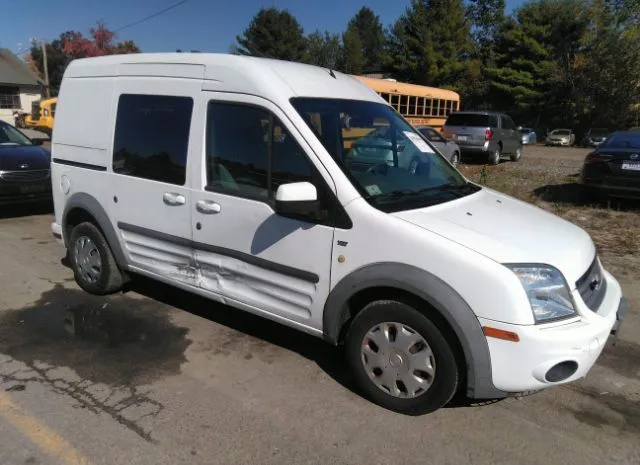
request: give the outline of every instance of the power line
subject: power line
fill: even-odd
[[[114,32],[118,32],[122,30],[139,24],[160,15],[187,2],[189,0],[182,0],[168,7],[141,19],[126,25],[114,30]]]

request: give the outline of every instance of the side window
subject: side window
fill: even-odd
[[[490,115],[489,118],[489,126],[493,128],[498,128],[499,126],[498,121],[498,117],[495,115]],[[503,127],[504,129],[504,124]]]
[[[187,97],[152,95],[122,94],[119,99],[114,139],[113,172],[156,181],[179,185],[185,184],[187,152],[193,104],[193,100]]]
[[[511,119],[511,118],[505,115],[502,116],[503,123],[503,127],[504,129],[513,130],[515,129],[515,125]]]
[[[312,166],[302,149],[276,117],[266,110],[252,106],[211,102],[208,109],[207,134],[207,189],[234,192],[241,196],[257,198],[272,199],[279,185],[293,182],[312,181]]]

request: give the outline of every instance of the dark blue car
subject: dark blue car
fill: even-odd
[[[640,132],[620,131],[612,134],[594,150],[586,156],[581,174],[580,181],[583,187],[585,198],[593,199],[599,196],[635,198],[640,200]]]
[[[50,165],[51,155],[49,151],[41,147],[41,141],[28,138],[25,134],[6,122],[0,120],[0,205],[34,202],[47,202],[52,200],[52,190],[50,172]]]

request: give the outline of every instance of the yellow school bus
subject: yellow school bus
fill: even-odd
[[[38,130],[51,136],[53,128],[55,114],[57,102],[57,98],[51,98],[38,101],[32,103],[32,109],[31,114],[26,116],[25,120],[25,124],[27,128]]]
[[[361,76],[353,76],[359,80],[377,93],[393,107],[414,126],[427,125],[441,130],[449,114],[460,109],[460,95],[454,91],[431,87],[398,82],[394,80],[373,78]]]

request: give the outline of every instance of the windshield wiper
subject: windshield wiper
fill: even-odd
[[[451,194],[455,197],[461,197],[469,193],[475,192],[481,188],[469,183],[458,185],[447,184],[422,188],[417,190],[407,189],[401,189],[377,195],[372,195],[365,197],[369,200],[377,202],[381,200],[400,200],[403,198],[410,198],[421,197],[427,194],[436,194],[447,193]]]

